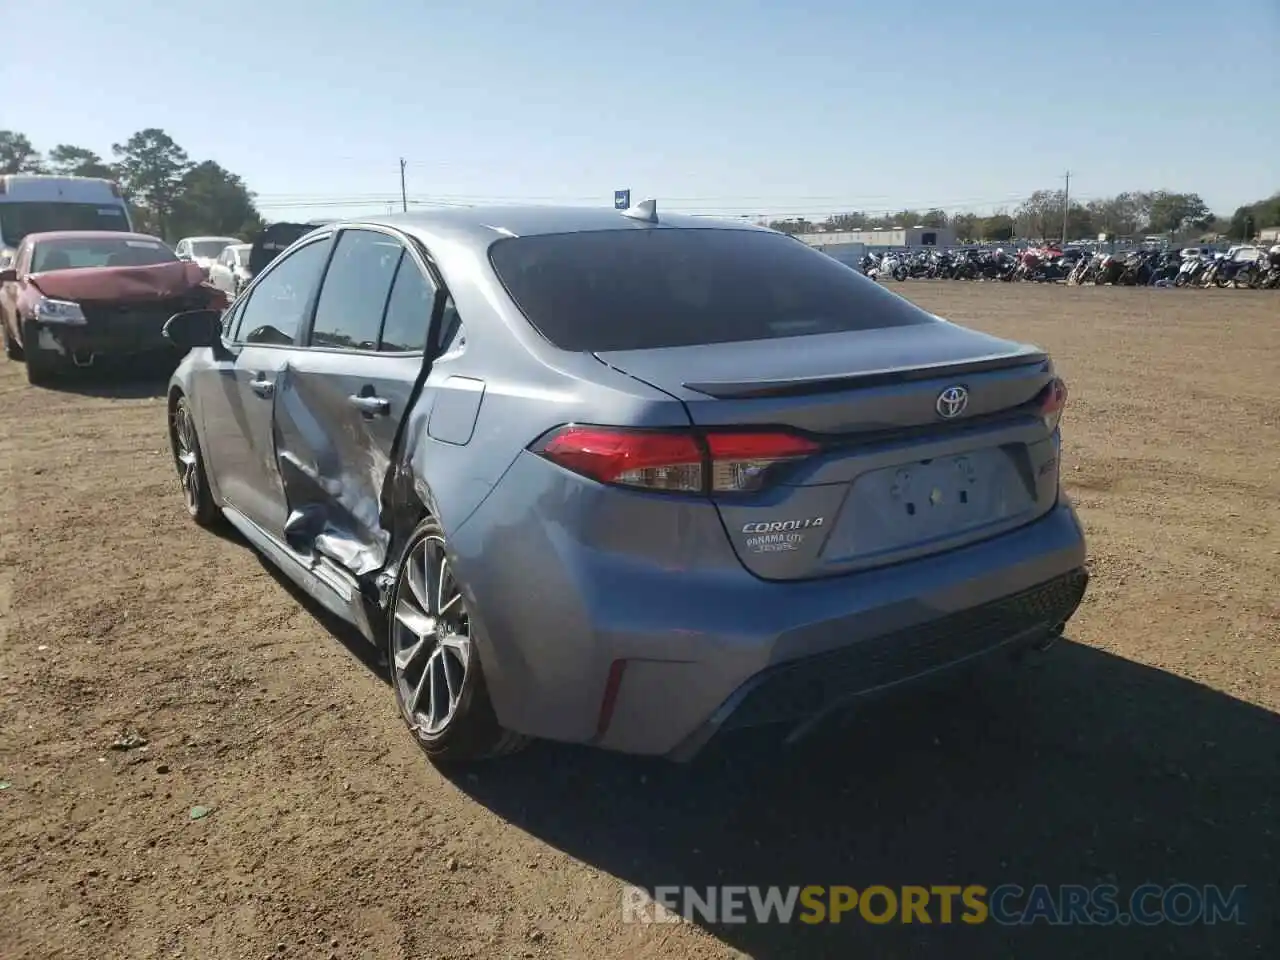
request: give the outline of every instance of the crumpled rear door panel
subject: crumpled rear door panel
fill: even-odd
[[[397,430],[422,367],[422,357],[349,353],[314,350],[296,354],[277,378],[275,420],[276,452],[288,508],[285,538],[296,551],[326,555],[358,577],[383,567],[390,537],[380,524],[381,498]],[[370,410],[382,401],[383,411]],[[360,405],[355,397],[374,402]]]

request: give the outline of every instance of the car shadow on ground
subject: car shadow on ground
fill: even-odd
[[[1065,640],[1020,669],[1000,659],[966,678],[872,702],[791,749],[767,734],[747,733],[713,747],[688,767],[548,744],[456,777],[457,785],[490,809],[556,848],[612,874],[623,884],[656,887],[848,885],[855,888],[950,885],[1116,885],[1122,911],[1132,890],[1144,883],[1245,886],[1242,925],[1079,926],[968,924],[942,923],[937,899],[929,910],[932,922],[870,924],[854,910],[837,924],[715,923],[693,917],[726,945],[755,957],[901,957],[932,949],[939,955],[989,957],[1169,956],[1218,957],[1275,956],[1277,881],[1280,876],[1280,717],[1184,679]],[[1026,907],[1026,896],[1004,902],[1015,913]]]
[[[791,748],[777,734],[752,730],[715,742],[689,765],[541,742],[512,757],[443,772],[475,800],[536,838],[617,878],[620,920],[625,884],[655,891],[673,886],[833,887],[983,885],[1116,887],[1118,911],[1128,913],[1129,896],[1144,884],[1244,889],[1238,923],[1066,925],[998,922],[963,923],[961,902],[945,924],[936,897],[927,909],[931,921],[869,923],[854,909],[837,924],[793,922],[698,923],[729,947],[755,958],[895,958],[923,953],[951,957],[1220,957],[1275,956],[1280,936],[1280,716],[1183,678],[1066,639],[1017,665],[998,656],[975,670],[863,703]],[[362,663],[385,682],[388,673],[374,648],[265,561],[262,566]],[[1027,909],[1027,893],[1005,900],[1007,915]],[[1148,911],[1160,905],[1148,897],[1139,904]]]

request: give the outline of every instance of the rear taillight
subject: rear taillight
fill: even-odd
[[[1067,399],[1067,388],[1064,381],[1056,377],[1046,385],[1037,398],[1038,412],[1046,426],[1051,432],[1058,427]]]
[[[720,431],[701,433],[680,430],[664,431],[572,425],[560,428],[533,446],[535,453],[567,469],[603,483],[656,491],[695,493],[726,493],[755,491],[765,486],[774,467],[815,454],[820,446],[809,439],[786,432],[754,432]]]
[[[818,444],[806,438],[788,433],[725,433],[707,433],[704,438],[707,447],[711,491],[716,492],[744,492],[759,489],[764,483],[766,475],[774,466],[811,456],[820,449]]]

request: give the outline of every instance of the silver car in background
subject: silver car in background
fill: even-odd
[[[237,237],[196,236],[179,239],[173,250],[179,259],[194,262],[207,270],[211,268],[222,251],[230,244],[237,244],[241,242]]]
[[[856,697],[993,652],[1046,644],[1061,633],[1087,588],[1083,531],[1060,487],[1060,431],[1066,389],[1044,352],[944,322],[796,239],[759,227],[664,214],[649,201],[627,211],[543,207],[450,209],[323,225],[299,239],[260,273],[224,315],[196,311],[171,318],[167,335],[191,350],[170,381],[169,434],[189,513],[202,525],[227,521],[311,595],[384,649],[402,716],[435,761],[475,759],[509,751],[531,736],[687,760],[721,731],[776,723],[800,731]]]
[[[251,278],[249,263],[252,244],[236,243],[224,247],[209,269],[209,283],[222,290],[234,299],[247,284]]]

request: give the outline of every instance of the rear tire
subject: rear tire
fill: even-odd
[[[528,743],[528,738],[503,728],[498,722],[487,691],[465,596],[449,561],[444,532],[434,518],[427,518],[411,536],[397,575],[387,619],[386,653],[395,697],[402,716],[420,746],[434,764],[465,763],[513,753]]]

